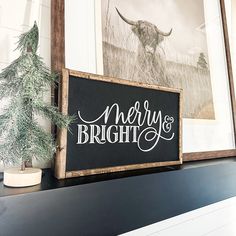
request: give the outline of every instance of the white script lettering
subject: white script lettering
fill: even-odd
[[[103,112],[96,119],[92,120],[85,120],[82,116],[80,111],[78,111],[78,115],[79,119],[83,124],[78,124],[78,135],[77,144],[83,144],[87,143],[92,144],[96,143],[100,144],[111,143],[137,143],[138,149],[144,152],[148,152],[152,150],[156,147],[160,140],[170,141],[174,138],[175,134],[173,131],[171,134],[172,127],[174,123],[174,118],[171,116],[165,114],[164,118],[161,110],[157,111],[151,111],[149,107],[149,101],[145,100],[142,108],[139,101],[136,101],[133,106],[130,107],[126,114],[120,110],[118,103],[115,103],[110,106],[107,106]],[[102,125],[98,125],[97,122],[102,123]],[[115,125],[107,125],[111,123]]]

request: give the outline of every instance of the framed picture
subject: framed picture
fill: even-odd
[[[63,66],[77,70],[101,74],[133,81],[158,85],[170,88],[183,88],[183,160],[188,161],[232,156],[236,156],[235,141],[235,99],[229,43],[226,20],[225,1],[221,0],[212,1],[208,0],[156,0],[148,2],[144,0],[112,0],[60,1],[52,0],[52,42],[53,68],[60,71]]]
[[[55,176],[60,179],[74,177],[129,170],[182,164],[182,132],[182,94],[181,90],[160,87],[156,85],[150,85],[87,73],[63,69],[62,85],[60,95],[60,106],[64,114],[74,115],[77,120],[70,125],[70,130],[63,129],[59,130],[57,155],[55,161]]]

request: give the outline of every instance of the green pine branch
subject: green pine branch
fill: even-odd
[[[35,112],[44,117],[51,120],[54,124],[60,128],[67,127],[69,126],[69,124],[75,121],[75,117],[73,116],[68,116],[61,113],[60,113],[58,108],[54,106],[48,105],[44,103],[40,102],[41,103],[34,103],[34,108]]]
[[[31,53],[36,53],[38,48],[39,35],[38,28],[36,22],[34,22],[34,26],[27,32],[20,35],[17,48],[16,47],[16,51],[18,48],[22,53],[33,52]]]
[[[36,115],[39,115],[48,119],[54,124],[60,128],[68,128],[70,123],[73,122],[74,118],[60,113],[58,108],[44,103],[43,98],[45,91],[49,89],[51,85],[56,85],[58,76],[50,71],[43,61],[41,57],[37,55],[38,41],[39,34],[36,22],[32,28],[20,36],[17,48],[22,54],[0,73],[0,100],[7,98],[7,104],[0,113],[0,160],[12,163],[29,161],[33,158],[41,160],[47,160],[51,159],[56,150],[56,146],[55,141],[50,132],[45,131],[37,122]]]

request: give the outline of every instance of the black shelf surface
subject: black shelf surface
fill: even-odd
[[[195,168],[211,166],[221,164],[219,165],[225,164],[236,163],[236,158],[230,158],[216,159],[205,161],[197,161],[185,163],[183,165],[174,167],[150,168],[152,169],[137,170],[125,172],[121,172],[113,173],[98,175],[83,177],[66,179],[62,180],[58,180],[54,177],[51,169],[43,169],[43,175],[42,182],[40,185],[24,188],[10,188],[3,185],[3,174],[4,173],[0,172],[0,197],[36,192],[72,186],[98,182],[105,181],[109,181],[115,179],[120,179],[138,176],[143,176],[151,174],[174,171],[178,171]]]
[[[166,168],[137,171],[130,172],[70,179],[57,181],[52,175],[50,170],[44,170],[44,174],[41,185],[27,188],[10,188],[4,187],[1,180],[0,187],[0,227],[1,231],[0,235],[50,235],[116,235],[136,229],[213,203],[232,197],[236,196],[236,158],[230,158],[228,159],[196,162],[185,164],[178,168]]]

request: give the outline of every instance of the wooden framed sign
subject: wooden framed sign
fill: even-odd
[[[55,174],[58,179],[128,170],[182,164],[181,135],[181,128],[182,94],[180,90],[167,88],[101,76],[64,69],[60,97],[60,102],[61,110],[64,114],[75,115],[77,120],[70,127],[70,131],[63,129],[59,130],[58,139],[59,149],[58,147],[55,164]]]

